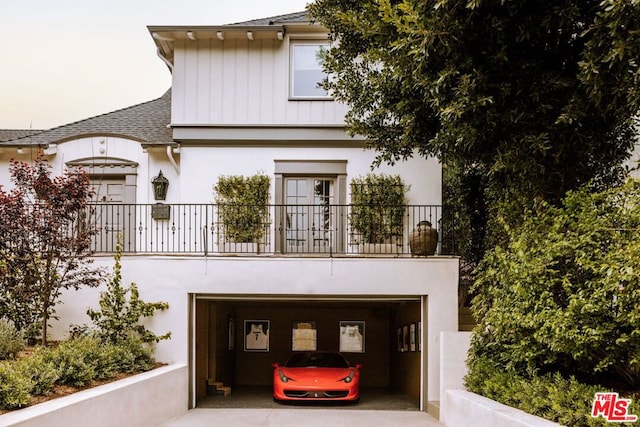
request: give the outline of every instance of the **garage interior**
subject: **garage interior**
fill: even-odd
[[[222,297],[198,295],[195,301],[194,356],[195,360],[194,385],[197,407],[212,407],[216,403],[232,407],[242,394],[244,401],[272,401],[271,394],[273,363],[284,363],[292,352],[292,329],[295,322],[314,322],[317,332],[317,350],[339,351],[340,321],[353,321],[364,322],[364,352],[342,352],[351,364],[361,363],[361,404],[368,409],[376,405],[386,410],[381,394],[388,394],[390,400],[402,395],[409,407],[419,408],[421,364],[427,348],[420,349],[421,322],[421,308],[420,297],[399,299],[387,298],[316,298],[311,300],[306,297],[281,299],[248,297]],[[268,351],[245,351],[245,320],[269,321],[269,336]],[[215,383],[230,388],[230,396],[226,396],[211,385]],[[248,392],[257,394],[247,398]],[[411,340],[411,331],[416,331]]]

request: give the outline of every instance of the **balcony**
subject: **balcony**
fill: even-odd
[[[409,241],[410,234],[420,221],[429,221],[437,231],[439,237],[435,255],[455,254],[455,243],[452,238],[452,223],[445,218],[441,206],[431,205],[407,205],[400,207],[381,207],[367,210],[373,225],[367,230],[358,230],[353,224],[360,211],[353,205],[271,205],[256,207],[203,204],[90,204],[84,220],[96,225],[98,231],[92,242],[92,250],[97,254],[115,252],[118,235],[122,236],[123,254],[177,254],[263,256],[386,256],[391,257],[412,256]],[[246,224],[236,224],[233,220],[242,221],[247,215],[235,215],[233,208],[259,212],[257,224],[253,214],[253,231],[247,235]]]

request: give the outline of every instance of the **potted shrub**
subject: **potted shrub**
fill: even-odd
[[[225,246],[225,251],[234,252],[260,252],[260,243],[264,244],[265,231],[268,226],[268,208],[267,204],[269,195],[270,178],[262,173],[246,177],[241,175],[227,176],[221,176],[214,187],[215,199],[218,206],[218,223],[221,228],[219,235],[223,236],[223,242]]]
[[[403,224],[406,200],[405,193],[407,189],[399,175],[369,174],[351,179],[351,207],[350,218],[352,242],[359,244],[362,253],[397,253],[398,245],[402,245]]]

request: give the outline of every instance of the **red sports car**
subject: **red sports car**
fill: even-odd
[[[274,364],[273,383],[273,396],[275,401],[300,401],[319,400],[332,401],[336,400],[343,401],[359,401],[360,364],[353,366],[339,353],[329,352],[308,352],[294,353],[284,365]]]

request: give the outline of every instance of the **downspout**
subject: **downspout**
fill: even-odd
[[[169,160],[172,165],[178,174],[180,173],[180,169],[173,155],[173,147],[169,146],[166,147],[166,152]]]

